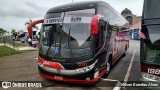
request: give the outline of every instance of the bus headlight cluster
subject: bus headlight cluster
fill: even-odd
[[[142,73],[142,77],[143,76],[147,78],[160,81],[160,77],[158,77],[158,76],[146,73]]]
[[[86,67],[76,69],[77,72],[82,73],[87,72],[93,68],[94,66],[95,65],[91,65]]]
[[[87,72],[92,69],[95,65],[97,61],[92,64],[88,66],[76,69],[75,71],[79,72],[77,73],[82,73]]]

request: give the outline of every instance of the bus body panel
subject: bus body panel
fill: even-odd
[[[160,61],[159,63],[160,57],[159,58],[160,54],[160,30],[159,32],[160,25],[160,21],[159,23],[160,17],[160,13],[159,11],[160,7],[159,5],[160,1],[158,0],[144,0],[143,10],[142,17],[142,24],[141,28],[142,28],[140,32],[139,31],[140,38],[141,36],[140,43],[140,53],[141,69],[142,81],[146,82],[151,81],[156,82],[154,83],[160,84]],[[158,87],[147,87],[150,89],[154,89],[159,90],[160,88]]]

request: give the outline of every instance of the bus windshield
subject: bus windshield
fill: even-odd
[[[146,40],[145,39],[143,43],[142,41],[143,48],[142,48],[144,52],[143,53],[144,57],[144,61],[147,63],[154,64],[158,64],[159,66],[160,62],[160,25],[154,25],[152,26],[146,26],[147,29],[149,34],[148,35],[146,34],[148,37]]]
[[[82,57],[80,58],[86,57],[89,59],[91,59],[93,52],[92,40],[90,34],[90,28],[92,16],[95,15],[95,10],[93,9],[85,9],[87,10],[83,10],[73,11],[63,12],[60,14],[59,14],[60,17],[53,17],[54,13],[52,13],[52,19],[46,20],[44,21],[42,33],[41,37],[40,52],[48,56],[56,58],[73,58]],[[58,15],[57,13],[56,12],[56,16]]]
[[[147,39],[142,40],[141,47],[142,45],[142,50],[141,54],[143,58],[142,61],[143,62],[150,64],[159,65],[160,65],[160,13],[159,11],[160,7],[159,2],[160,4],[160,0],[146,0],[145,2],[144,0],[144,5],[143,18],[143,22],[142,31],[145,35],[147,38]]]

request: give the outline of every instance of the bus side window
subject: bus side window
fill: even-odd
[[[110,24],[109,24],[107,25],[106,26],[107,30],[106,41],[107,42],[109,43],[111,36],[112,30]]]

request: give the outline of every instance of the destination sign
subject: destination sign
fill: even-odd
[[[59,17],[61,18],[56,18],[44,19],[44,23],[42,24],[49,24],[62,23],[63,22],[63,18]]]
[[[70,21],[71,22],[81,22],[81,17],[72,17]]]
[[[42,24],[55,24],[64,22],[65,23],[91,23],[92,17],[64,17],[64,21],[62,17],[58,17],[60,18],[56,18],[44,19],[44,23]]]

